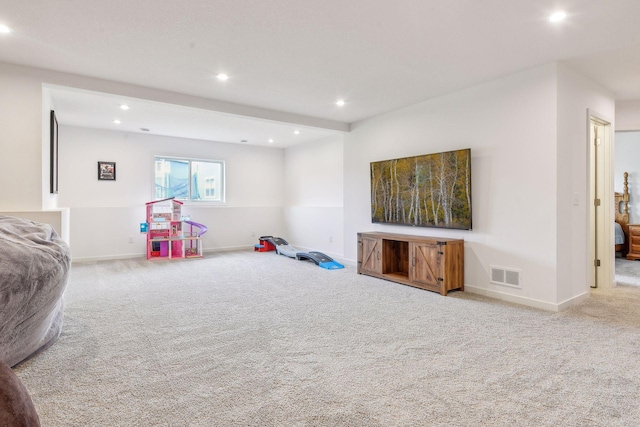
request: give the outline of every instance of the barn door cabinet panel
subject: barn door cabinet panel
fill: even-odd
[[[376,274],[382,274],[382,239],[374,237],[364,236],[361,239],[359,235],[358,246],[358,272],[362,271],[365,274],[371,273]]]
[[[443,295],[454,289],[464,290],[464,241],[460,239],[438,238],[378,232],[360,232],[358,236],[358,273],[376,277],[437,292]]]

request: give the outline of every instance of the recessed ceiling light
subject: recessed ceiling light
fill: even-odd
[[[3,24],[0,24],[0,33],[7,34],[12,32],[12,29],[9,27]]]
[[[129,106],[125,104],[121,104],[120,107],[123,110],[128,110],[130,107]]]
[[[271,143],[269,144],[274,143],[274,139],[269,139],[268,142]]]
[[[300,131],[298,130],[294,130],[294,132],[292,132],[296,135],[299,135],[300,133]]]
[[[343,106],[345,105],[345,101],[341,99],[339,100],[337,100],[336,103],[337,106]]]
[[[225,81],[228,80],[229,76],[227,74],[221,73],[217,75],[216,74],[216,78],[221,81]]]
[[[248,141],[249,140],[244,139],[239,142],[243,143],[247,143]]]
[[[151,130],[148,128],[140,128],[141,131],[145,132],[149,132]]]
[[[114,122],[112,123],[116,124],[120,124],[122,122],[118,119],[116,119],[112,121]]]
[[[552,22],[558,22],[563,21],[566,17],[567,16],[566,12],[562,11],[558,11],[549,16],[549,21]]]

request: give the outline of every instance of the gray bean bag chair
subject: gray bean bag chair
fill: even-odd
[[[19,218],[0,215],[0,358],[9,366],[14,366],[53,344],[60,334],[62,326],[63,310],[63,294],[67,282],[70,266],[70,251],[67,244],[61,240],[51,226]]]

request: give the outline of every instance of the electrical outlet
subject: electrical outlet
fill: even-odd
[[[134,243],[134,237],[130,236],[128,239],[128,241],[130,244]]]
[[[256,236],[256,232],[254,231],[251,232],[251,237],[255,237]]]
[[[329,235],[329,243],[332,243],[332,235]]]

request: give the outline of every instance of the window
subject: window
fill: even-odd
[[[224,162],[217,160],[203,160],[160,157],[156,156],[155,161],[155,200],[173,197],[180,200],[199,201],[224,202]]]

